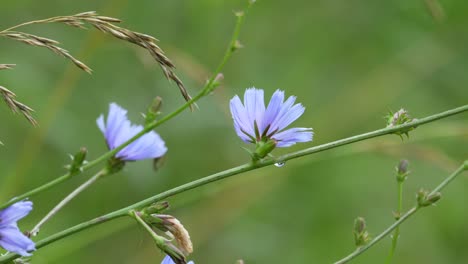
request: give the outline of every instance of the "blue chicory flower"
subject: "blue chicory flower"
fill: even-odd
[[[165,255],[167,256],[162,260],[161,264],[175,264],[175,263],[169,255]],[[186,264],[194,264],[194,262],[192,261],[190,261]]]
[[[20,201],[0,211],[0,246],[7,250],[18,254],[22,256],[30,256],[30,252],[35,250],[35,243],[29,238],[22,233],[19,229],[17,225],[17,221],[21,219],[27,215],[32,209],[33,203],[30,201]]]
[[[127,117],[127,111],[115,103],[111,103],[109,107],[109,114],[105,123],[103,114],[97,120],[97,124],[104,135],[109,148],[113,149],[124,143],[143,130],[145,128],[140,125],[132,125]],[[166,153],[167,149],[165,143],[157,133],[152,130],[118,152],[115,156],[117,158],[124,161],[133,161],[147,159],[153,159],[161,157]]]
[[[264,92],[262,89],[250,88],[245,91],[243,105],[238,95],[230,100],[230,107],[237,135],[246,143],[257,143],[261,142],[274,141],[276,147],[288,147],[300,142],[307,142],[312,140],[313,135],[312,128],[292,128],[283,130],[303,114],[306,109],[300,104],[294,104],[296,97],[292,95],[284,102],[284,91],[279,90],[275,91],[267,107],[265,109],[264,98]]]

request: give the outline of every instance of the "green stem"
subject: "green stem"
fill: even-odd
[[[400,232],[399,226],[395,228],[394,233],[392,237],[392,243],[391,247],[386,263],[389,264],[391,263],[395,252]],[[397,214],[396,218],[397,222],[400,218],[401,213],[403,209],[402,207],[403,195],[403,185],[404,181],[402,180],[397,180],[398,188],[398,208],[396,214]]]
[[[238,174],[271,165],[278,162],[282,162],[289,160],[335,148],[356,142],[388,134],[411,127],[424,124],[459,113],[463,112],[468,110],[468,105],[416,120],[407,124],[389,128],[386,128],[343,139],[317,146],[284,155],[275,159],[265,160],[261,160],[254,164],[250,163],[245,164],[220,172],[205,177],[174,188],[146,199],[134,204],[72,227],[52,235],[36,243],[36,248],[41,248],[53,242],[94,226],[123,216],[128,215],[129,211],[142,208],[156,202],[186,191]],[[438,191],[450,182],[460,172],[459,169],[454,176],[447,179],[438,187],[433,192]],[[413,208],[395,223],[393,228],[389,232],[395,228],[408,217],[412,210],[418,210]],[[17,256],[13,254],[9,254],[0,258],[0,263],[16,258]],[[462,168],[467,167],[465,164]]]
[[[232,38],[220,64],[216,69],[211,77],[199,93],[180,107],[171,113],[165,116],[161,119],[153,122],[145,126],[145,128],[133,137],[121,145],[109,151],[97,158],[84,165],[80,168],[82,172],[97,165],[98,164],[112,157],[121,150],[138,139],[139,138],[162,124],[170,120],[182,112],[200,99],[205,96],[216,87],[216,77],[221,71],[232,56],[235,50],[236,44],[240,31],[244,16],[244,14],[237,14],[237,21]],[[0,209],[5,208],[19,201],[44,191],[71,178],[74,174],[68,173],[43,185],[14,198],[4,204],[0,205]],[[22,24],[23,25],[42,22],[42,21],[35,21]]]
[[[408,211],[399,219],[382,232],[366,245],[359,248],[344,258],[334,263],[337,264],[341,264],[346,263],[352,260],[363,253],[376,244],[385,237],[398,227],[404,222],[418,211],[418,210],[423,208],[419,206],[415,206]],[[463,163],[459,168],[450,175],[441,183],[435,188],[432,191],[429,195],[432,195],[441,191],[445,187],[466,169]]]
[[[144,227],[147,232],[152,236],[155,241],[160,240],[160,237],[157,236],[150,226],[149,227],[146,223],[140,216],[136,211],[133,210],[128,213],[128,215],[129,215],[137,221],[140,225]]]

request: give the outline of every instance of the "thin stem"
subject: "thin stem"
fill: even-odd
[[[236,49],[236,43],[240,33],[240,31],[245,14],[239,13],[237,17],[236,25],[230,42],[221,62],[216,69],[209,80],[198,94],[190,100],[186,102],[180,107],[171,113],[158,120],[155,121],[149,124],[141,131],[133,137],[121,145],[105,153],[99,157],[87,163],[80,168],[82,172],[97,165],[98,164],[110,158],[127,146],[132,143],[145,134],[168,121],[176,116],[205,96],[217,86],[215,81],[217,76],[224,67]],[[8,207],[16,202],[32,196],[48,189],[69,179],[74,175],[67,173],[43,185],[14,198],[4,204],[0,205],[0,209]],[[27,22],[6,30],[8,30],[29,24],[48,22],[45,20],[51,20],[56,18],[50,18],[50,19]],[[249,3],[248,9],[251,5]]]
[[[397,227],[396,227],[392,236],[392,243],[388,257],[386,263],[389,264],[391,263],[395,252],[400,232],[399,226]],[[400,218],[401,213],[403,209],[402,207],[403,195],[403,187],[404,181],[402,180],[397,180],[398,190],[398,208],[396,214],[396,220],[399,220]]]
[[[67,180],[72,176],[74,176],[70,173],[68,173],[47,183],[34,189],[27,192],[21,195],[17,196],[13,198],[9,201],[1,205],[0,208],[1,209],[5,208],[17,202],[25,199],[33,195],[44,191],[49,189],[54,186],[59,184]]]
[[[107,169],[103,169],[81,185],[68,195],[59,203],[41,220],[39,222],[30,232],[31,236],[35,236],[39,231],[41,226],[47,222],[49,220],[59,211],[74,198],[92,184],[102,177],[109,174]]]
[[[391,128],[386,128],[339,140],[299,151],[284,155],[274,159],[264,161],[260,161],[254,164],[250,163],[245,164],[184,184],[126,207],[77,225],[57,233],[43,239],[36,243],[36,248],[41,248],[53,242],[69,236],[78,232],[122,216],[128,215],[129,211],[142,208],[156,202],[186,191],[238,174],[271,165],[277,162],[282,162],[289,160],[335,148],[352,143],[396,132],[399,129],[403,130],[409,127],[424,124],[468,110],[468,105],[417,120],[407,124]],[[433,193],[439,191],[459,174],[463,168],[468,166],[468,162],[464,162],[467,164],[463,166],[448,178],[440,185],[434,189]],[[413,208],[390,227],[390,232],[399,225],[417,209]],[[0,264],[19,256],[13,254],[9,254],[0,258]]]
[[[160,239],[154,232],[151,227],[146,224],[146,223],[140,216],[136,211],[133,211],[129,212],[129,215],[135,219],[136,219],[137,222],[146,229],[146,231],[154,238],[152,239],[158,240]]]
[[[8,32],[14,29],[18,29],[17,28],[29,25],[43,23],[48,23],[55,20],[66,17],[67,16],[56,16],[58,17],[53,17],[45,19],[39,20],[30,21],[22,23],[0,31],[0,34],[3,34]]]
[[[363,253],[376,244],[385,237],[398,227],[421,208],[423,208],[419,206],[415,206],[408,211],[398,220],[391,225],[366,245],[359,248],[344,258],[334,263],[337,264],[341,264],[346,263],[352,260]],[[432,195],[439,192],[445,187],[466,169],[463,163],[459,168],[450,175],[441,183],[435,188],[432,191],[429,195]]]

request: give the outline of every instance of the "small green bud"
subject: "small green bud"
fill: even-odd
[[[158,245],[158,243],[156,243],[159,248],[168,255],[169,255],[174,262],[176,264],[186,264],[187,262],[185,255],[184,256],[183,252],[174,245],[166,241],[162,245]]]
[[[80,172],[81,171],[81,167],[85,161],[87,154],[87,149],[84,147],[82,147],[75,155],[71,157],[72,161],[72,163],[71,164],[66,166],[66,167],[72,175]]]
[[[441,199],[441,193],[437,192],[436,193],[428,195],[427,200],[427,201],[431,203],[429,204],[433,204],[435,203],[439,200]]]
[[[163,212],[164,211],[170,207],[169,202],[165,201],[161,201],[163,202],[158,202],[151,205],[143,209],[141,213],[144,215],[149,215]]]
[[[420,207],[424,207],[435,204],[441,197],[441,193],[438,192],[434,193],[430,193],[427,191],[421,188],[417,194],[417,200],[418,204]]]
[[[235,12],[234,13],[236,17],[241,17],[245,15],[244,11],[237,11]]]
[[[398,182],[402,182],[406,180],[410,172],[409,173],[408,168],[409,162],[406,160],[401,160],[399,163],[399,164],[396,169],[397,173],[396,177]]]
[[[355,219],[354,224],[354,230],[353,230],[355,241],[356,246],[359,247],[366,245],[370,240],[370,237],[367,231],[365,219],[361,217],[359,217]]]
[[[148,124],[149,124],[156,120],[157,116],[160,115],[160,110],[162,106],[162,98],[158,96],[155,98],[154,98],[150,106],[148,107],[147,112],[144,116],[145,118],[145,123]]]
[[[185,255],[181,250],[165,238],[155,233],[154,231],[152,236],[156,244],[156,246],[166,254],[169,255],[176,264],[185,264],[187,263]]]
[[[204,94],[206,95],[210,94],[220,85],[224,78],[224,75],[222,73],[218,73],[210,85],[206,87],[206,90],[204,90]],[[209,83],[211,79],[206,82]]]
[[[237,39],[234,43],[233,47],[234,51],[240,49],[244,47],[242,43],[238,40]]]
[[[276,146],[276,141],[274,140],[269,140],[266,142],[262,142],[264,141],[257,142],[255,152],[254,152],[252,157],[254,161],[261,159],[267,156],[270,152],[274,150]]]
[[[401,212],[397,212],[393,211],[392,213],[395,220],[399,220],[401,217]]]
[[[125,161],[122,160],[114,157],[108,160],[107,166],[108,174],[113,174],[118,172],[121,170],[122,170],[125,165]]]
[[[213,81],[213,85],[212,83],[213,89],[219,86],[224,79],[224,75],[222,73],[218,73]]]

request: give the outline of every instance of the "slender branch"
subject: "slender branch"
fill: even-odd
[[[385,237],[398,227],[410,217],[415,214],[418,210],[422,208],[421,206],[417,205],[408,211],[398,220],[391,225],[366,245],[359,248],[355,251],[339,261],[335,262],[335,264],[341,264],[346,263],[352,260],[363,253],[376,244]],[[459,167],[459,168],[450,175],[441,183],[435,188],[432,191],[429,195],[433,195],[439,192],[464,171],[468,169],[468,161],[464,161],[466,162]]]
[[[175,195],[201,186],[245,172],[272,165],[278,162],[283,162],[289,160],[335,148],[345,145],[384,135],[391,134],[398,131],[432,122],[436,120],[460,113],[468,110],[468,105],[457,108],[436,114],[402,125],[389,128],[385,128],[320,145],[284,155],[274,159],[259,161],[255,164],[251,163],[244,164],[182,185],[156,195],[126,207],[77,225],[52,235],[41,240],[36,243],[36,248],[40,248],[61,239],[91,227],[123,216],[128,215],[129,211],[141,208]],[[433,192],[437,192],[450,182],[459,173],[463,170],[463,166],[459,170],[437,187]],[[412,210],[418,210],[413,208],[392,225],[390,232],[409,216],[414,213]],[[9,254],[0,258],[0,263],[19,257],[13,254]],[[465,166],[468,168],[468,161]]]
[[[392,236],[392,242],[390,250],[386,263],[389,264],[391,263],[394,255],[399,237],[400,232],[399,227],[396,227],[393,235]],[[404,181],[397,180],[398,190],[398,208],[396,214],[396,220],[399,220],[401,212],[402,212],[403,208],[402,209],[403,197],[403,187]]]
[[[66,17],[67,16],[59,16],[57,17],[53,17],[45,19],[30,21],[19,24],[6,29],[0,31],[0,34],[11,31],[11,30],[19,28],[25,26],[34,24],[47,23],[48,23],[55,20]]]
[[[147,232],[151,235],[154,240],[158,240],[160,239],[154,232],[151,227],[147,225],[147,224],[140,216],[136,211],[131,211],[130,213],[129,211],[129,215],[135,219],[140,225],[144,227]]]
[[[60,210],[74,198],[88,187],[99,179],[106,175],[108,175],[108,171],[107,169],[103,169],[81,185],[68,195],[59,203],[41,220],[39,222],[33,229],[29,232],[31,236],[36,236],[36,235],[39,231],[41,226],[49,220]]]
[[[236,49],[236,45],[237,41],[245,14],[243,13],[237,13],[237,20],[233,35],[229,45],[225,53],[221,62],[214,72],[211,77],[199,93],[176,110],[160,119],[148,124],[143,130],[121,145],[109,151],[97,158],[84,165],[80,169],[82,172],[97,165],[98,164],[110,158],[127,146],[132,143],[145,134],[168,121],[175,117],[189,107],[205,96],[217,86],[216,79]],[[75,174],[67,173],[43,185],[16,197],[5,203],[0,205],[0,209],[5,208],[19,201],[44,191],[71,178]],[[22,24],[23,25],[34,23],[44,23],[43,19],[38,21],[34,21]],[[247,10],[250,8],[251,4],[249,4]]]

